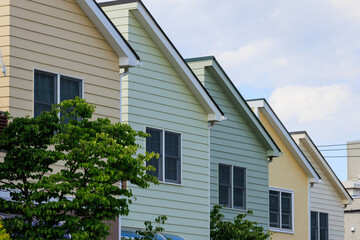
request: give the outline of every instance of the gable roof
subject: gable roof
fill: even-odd
[[[299,164],[304,171],[308,176],[310,180],[309,181],[313,183],[319,182],[321,178],[320,176],[305,155],[301,150],[285,127],[271,107],[265,99],[256,99],[252,100],[247,101],[250,106],[254,108],[256,115],[259,116],[259,111],[261,111],[276,132],[282,141],[286,146]]]
[[[119,57],[119,66],[124,68],[137,66],[140,62],[140,58],[134,50],[128,43],[100,7],[95,0],[75,0],[81,8],[89,18],[103,36]]]
[[[183,80],[190,90],[198,100],[208,114],[208,120],[212,122],[220,121],[224,120],[224,115],[222,111],[196,76],[178,51],[156,21],[148,10],[140,0],[97,0],[101,7],[129,3],[134,3],[130,10],[155,42],[159,48]]]
[[[335,188],[340,193],[342,198],[343,204],[351,204],[352,200],[351,196],[338,178],[330,166],[316,146],[312,140],[309,136],[306,131],[299,131],[297,132],[292,132],[290,133],[293,138],[299,143],[299,140],[303,142],[307,148],[316,158],[314,158],[324,171],[327,175]]]
[[[226,88],[233,96],[236,100],[236,102],[244,114],[243,118],[244,117],[252,128],[256,132],[258,136],[260,136],[262,141],[265,145],[267,149],[267,153],[268,157],[278,157],[281,155],[281,151],[269,134],[246,102],[231,80],[222,68],[214,56],[207,56],[205,57],[186,59],[187,62],[200,62],[205,67],[210,67],[214,70],[217,75],[217,79],[219,79],[220,84]]]

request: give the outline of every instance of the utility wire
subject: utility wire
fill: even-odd
[[[319,151],[338,151],[349,150],[347,149],[326,149],[322,150]],[[360,148],[356,148],[359,149],[360,149]]]
[[[343,144],[339,144],[325,145],[319,145],[316,147],[320,148],[318,147],[322,148],[320,147],[325,147],[340,146],[355,145],[360,145],[360,142],[355,142],[357,143],[350,143],[346,144],[348,143]]]
[[[353,157],[360,157],[360,155],[358,156],[324,156],[324,158],[340,158]]]

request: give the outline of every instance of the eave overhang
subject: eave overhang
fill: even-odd
[[[204,87],[188,65],[184,59],[152,16],[142,2],[138,0],[116,0],[112,1],[106,0],[99,0],[100,6],[105,6],[121,4],[132,4],[129,9],[155,42],[159,48],[180,76],[204,109],[208,115],[208,122],[219,122],[225,119],[223,112]]]
[[[306,157],[289,133],[276,114],[268,103],[265,99],[256,99],[254,100],[248,100],[248,104],[253,108],[259,118],[259,110],[264,115],[282,141],[286,146],[307,175],[310,183],[318,183],[322,179],[310,162]]]
[[[75,0],[78,4],[85,13],[103,36],[119,57],[119,66],[122,68],[134,67],[140,65],[140,58],[128,43],[103,11],[95,0]]]
[[[290,133],[292,137],[296,141],[304,143],[307,148],[316,158],[317,162],[325,172],[335,187],[341,195],[342,197],[342,204],[348,205],[352,203],[353,199],[339,179],[334,172],[324,157],[314,143],[307,133],[306,131],[301,131],[299,132],[292,132]]]
[[[236,100],[237,103],[245,113],[248,120],[253,129],[262,137],[267,146],[267,157],[272,158],[281,156],[281,151],[269,134],[254,113],[231,80],[222,68],[220,64],[219,64],[214,56],[209,56],[205,57],[186,59],[186,61],[190,63],[193,62],[200,62],[206,68],[212,68],[215,72],[218,78],[222,80],[220,84],[226,88],[233,96]]]

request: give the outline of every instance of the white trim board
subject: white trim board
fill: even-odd
[[[249,100],[247,101],[249,105],[258,111],[263,113],[263,114],[286,146],[299,164],[308,176],[310,183],[318,183],[321,178],[304,154],[300,149],[282,123],[265,99],[259,99],[257,100]]]
[[[351,204],[353,200],[341,182],[335,174],[325,159],[315,145],[309,136],[306,132],[292,132],[294,133],[290,133],[292,137],[297,143],[298,144],[299,144],[301,140],[307,147],[310,151],[315,157],[314,160],[320,165],[322,169],[329,178],[331,182],[333,185],[341,195],[342,199],[342,204]]]
[[[210,68],[215,71],[216,79],[219,80],[219,84],[227,89],[236,100],[236,102],[240,107],[242,114],[247,121],[252,125],[254,130],[262,137],[262,141],[266,147],[267,153],[267,157],[277,157],[281,156],[280,150],[269,134],[267,132],[250,108],[247,103],[243,98],[227,75],[226,75],[217,61],[212,55],[208,57],[196,58],[186,60],[189,64],[194,63],[201,65],[201,67],[206,68]]]
[[[225,119],[221,110],[202,85],[185,61],[173,45],[143,4],[138,2],[133,2],[130,10],[155,42],[171,64],[194,95],[198,100],[208,115],[208,121],[213,122],[219,122]]]
[[[78,4],[93,23],[104,37],[119,57],[119,66],[123,68],[130,67],[135,67],[140,64],[140,60],[135,52],[117,30],[100,8],[94,0],[75,0]]]

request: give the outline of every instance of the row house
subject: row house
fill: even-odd
[[[216,204],[224,205],[222,212],[229,221],[239,214],[251,210],[255,213],[247,218],[259,223],[266,230],[274,231],[274,239],[323,239],[321,224],[325,210],[320,209],[312,199],[312,186],[322,184],[321,180],[326,179],[333,184],[338,196],[334,199],[337,212],[339,198],[344,204],[351,201],[336,180],[326,164],[314,166],[319,157],[316,152],[302,153],[308,145],[302,145],[305,140],[291,139],[289,134],[266,103],[250,107],[217,61],[213,56],[189,59],[185,60],[145,6],[140,0],[24,0],[2,0],[0,4],[0,46],[2,66],[0,76],[0,111],[9,111],[15,118],[28,115],[35,117],[61,101],[79,96],[86,99],[88,103],[96,105],[95,117],[107,117],[114,123],[119,121],[130,124],[135,130],[150,133],[151,137],[137,141],[141,145],[140,152],[153,151],[160,154],[160,158],[147,163],[156,167],[154,174],[161,183],[144,189],[128,184],[136,199],[130,207],[130,215],[120,217],[113,223],[109,240],[136,236],[135,231],[144,228],[144,221],[153,221],[158,215],[166,215],[168,219],[163,236],[174,240],[189,239],[194,240],[209,239],[210,210]],[[328,236],[341,234],[340,230],[332,230],[336,220],[328,211]],[[0,192],[0,197],[9,198],[8,192]]]

